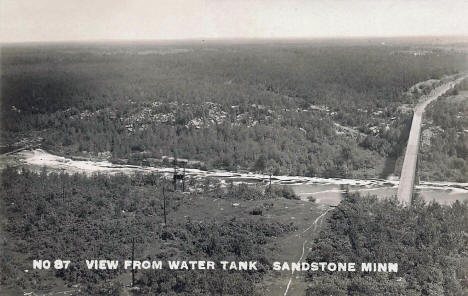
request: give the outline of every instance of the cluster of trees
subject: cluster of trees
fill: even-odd
[[[240,184],[238,185],[230,185],[227,189],[222,195],[225,198],[231,198],[243,200],[257,200],[276,199],[280,198],[293,199],[299,199],[297,195],[293,191],[290,187],[284,186],[273,185],[265,187],[263,186],[253,186],[245,184]]]
[[[217,294],[221,291],[237,295],[250,295],[268,267],[269,262],[265,255],[265,246],[272,238],[297,229],[293,224],[284,224],[248,214],[243,219],[193,221],[188,217],[179,217],[177,211],[183,200],[208,196],[239,199],[292,197],[288,189],[274,188],[275,194],[269,195],[255,187],[233,185],[223,188],[213,181],[202,184],[193,184],[194,188],[206,186],[206,193],[189,193],[173,192],[166,180],[153,175],[127,176],[123,175],[109,176],[96,175],[92,176],[45,173],[35,173],[25,170],[19,172],[15,169],[7,168],[0,173],[2,182],[0,191],[2,239],[1,244],[2,252],[0,257],[2,269],[1,286],[8,288],[16,288],[24,291],[30,289],[45,291],[56,286],[58,280],[69,286],[80,284],[83,291],[91,295],[106,294],[119,295],[128,283],[122,281],[126,269],[92,271],[87,269],[84,260],[96,258],[108,258],[121,261],[131,259],[132,238],[136,243],[135,253],[138,260],[177,260],[203,258],[214,260],[257,260],[261,271],[256,273],[239,273],[203,271],[180,272],[167,270],[152,272],[137,272],[136,282],[144,295],[151,293],[177,293],[191,295]],[[73,261],[67,270],[31,270],[32,259],[60,259]],[[166,209],[168,216],[168,224],[164,225],[164,209],[163,186],[166,187]]]
[[[346,193],[341,203],[332,211],[327,223],[313,243],[311,252],[308,257],[308,262],[356,262],[357,272],[316,272],[310,274],[308,295],[463,295],[468,292],[468,274],[467,263],[468,238],[466,234],[468,227],[468,203],[457,202],[447,207],[434,202],[428,204],[418,201],[412,207],[403,207],[394,200],[379,200],[374,197],[364,197],[357,194]],[[398,273],[373,272],[369,273],[359,271],[361,262],[398,262]]]
[[[468,137],[467,133],[468,127],[468,98],[452,97],[450,93],[448,96],[433,103],[427,108],[424,120],[427,123],[423,129],[431,131],[431,136],[428,143],[423,143],[421,151],[420,174],[422,179],[427,180],[438,180],[460,182],[466,182],[468,179]],[[459,91],[457,89],[454,95]]]
[[[385,157],[392,157],[401,150],[401,134],[408,121],[397,109],[398,105],[416,99],[411,95],[402,95],[410,86],[420,81],[460,71],[464,55],[440,52],[419,56],[393,53],[402,45],[385,47],[372,45],[339,43],[333,44],[303,43],[295,44],[232,44],[216,43],[201,46],[196,44],[74,45],[7,47],[2,50],[2,139],[11,144],[32,131],[45,139],[43,146],[60,154],[110,151],[115,159],[124,157],[134,163],[141,161],[143,150],[153,157],[165,155],[201,160],[209,167],[264,170],[287,174],[352,177],[379,175]],[[157,112],[169,112],[165,104],[177,102],[178,106],[173,112],[176,120],[168,123],[150,122],[127,129],[128,120],[156,101],[164,103]],[[226,120],[198,129],[186,126],[187,122],[206,113],[201,107],[205,102],[215,102],[226,115]],[[356,138],[336,134],[335,122],[347,126],[358,127],[367,135]],[[297,112],[311,106],[327,106],[329,111]],[[236,121],[240,113],[258,123],[254,126]],[[158,48],[169,54],[147,54]],[[261,105],[266,109],[253,108],[252,104]],[[267,166],[262,165],[262,157],[266,157]],[[370,128],[377,126],[379,130],[376,134]],[[180,52],[179,47],[187,48],[188,52]]]
[[[33,287],[37,289],[48,289],[53,281],[53,271],[33,271],[25,275],[24,270],[30,270],[32,259],[48,259],[59,258],[75,262],[68,270],[57,271],[57,276],[69,283],[94,283],[116,277],[120,271],[89,272],[84,263],[87,258],[109,258],[128,259],[131,251],[131,238],[135,237],[142,244],[152,237],[147,234],[161,232],[161,225],[163,214],[163,205],[160,188],[161,180],[142,176],[134,178],[123,176],[108,177],[104,176],[95,176],[90,178],[81,175],[51,174],[42,173],[38,174],[25,170],[20,173],[13,169],[8,168],[2,171],[1,178],[2,182],[1,199],[6,211],[7,222],[4,228],[8,238],[4,247],[5,254],[2,258],[2,266],[8,276],[2,278],[2,284],[7,285],[15,284],[22,288]],[[182,197],[179,193],[170,193],[169,211],[176,209]],[[18,252],[26,255],[28,261],[22,264]]]
[[[297,229],[291,224],[287,225],[276,222],[259,220],[258,222],[229,220],[222,223],[206,222],[201,223],[187,222],[185,229],[175,228],[169,228],[168,232],[172,233],[171,240],[182,245],[183,250],[178,258],[189,260],[193,258],[209,258],[217,262],[225,260],[230,261],[257,261],[257,271],[243,272],[217,270],[195,270],[189,271],[161,270],[144,272],[139,278],[138,283],[141,287],[141,295],[155,294],[162,295],[169,295],[173,293],[183,295],[215,295],[219,294],[238,295],[256,295],[255,284],[260,283],[264,274],[270,269],[271,259],[266,254],[264,246],[272,237],[280,236],[285,233]]]

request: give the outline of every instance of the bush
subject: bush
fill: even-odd
[[[299,196],[295,194],[291,187],[289,186],[283,186],[271,185],[273,186],[268,186],[266,190],[266,194],[270,194],[271,193],[272,198],[284,198],[292,200],[300,200]]]
[[[251,216],[252,215],[263,215],[263,210],[259,208],[256,208],[250,211]]]

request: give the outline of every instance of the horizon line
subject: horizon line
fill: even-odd
[[[136,39],[126,38],[107,38],[85,39],[77,39],[37,40],[13,41],[0,41],[0,45],[50,44],[71,43],[94,43],[117,42],[174,42],[195,41],[199,41],[203,42],[208,41],[251,41],[298,40],[355,40],[390,39],[431,39],[435,38],[454,39],[467,39],[468,43],[468,34],[446,34],[442,35],[384,35],[380,36],[374,35],[347,35],[325,36],[296,36],[274,37],[201,37],[179,38],[167,38],[163,39],[151,38],[140,38]]]

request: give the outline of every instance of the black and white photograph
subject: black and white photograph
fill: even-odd
[[[146,295],[323,296],[468,296],[468,0],[457,0],[0,0],[0,296],[141,296]]]

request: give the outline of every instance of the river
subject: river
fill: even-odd
[[[41,149],[25,150],[1,156],[0,163],[3,168],[7,165],[27,168],[37,171],[44,169],[51,172],[81,173],[86,175],[99,174],[135,174],[140,173],[147,174],[151,173],[164,175],[172,178],[173,168],[169,167],[156,167],[114,164],[108,161],[76,160],[52,154]],[[377,195],[379,197],[391,197],[396,195],[399,180],[369,179],[353,179],[288,176],[272,176],[272,184],[289,185],[304,201],[312,197],[320,204],[335,205],[339,203],[344,187],[348,187],[350,191],[357,191],[363,194]],[[468,200],[468,183],[442,182],[422,182],[416,188],[426,201],[435,200],[444,204],[452,203],[456,200]],[[268,183],[270,176],[256,173],[244,173],[221,170],[203,170],[186,168],[186,177],[199,180],[210,177],[219,179],[223,183],[229,182],[238,183]]]

